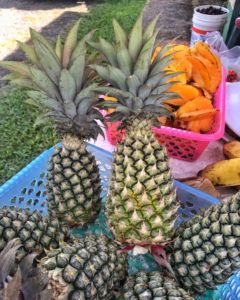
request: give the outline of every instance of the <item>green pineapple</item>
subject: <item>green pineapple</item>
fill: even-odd
[[[176,277],[184,288],[190,291],[194,294],[201,294],[205,293],[207,289],[215,289],[216,285],[224,283],[232,274],[235,270],[240,269],[240,192],[237,195],[226,201],[226,203],[213,206],[206,211],[201,215],[195,217],[190,221],[185,223],[177,230],[172,248],[173,253],[170,256],[170,262],[175,273]]]
[[[136,244],[164,244],[171,240],[177,215],[178,204],[176,198],[176,194],[165,148],[158,143],[150,127],[156,122],[156,116],[168,116],[170,112],[163,106],[162,101],[176,96],[176,94],[165,92],[174,83],[168,81],[178,74],[163,70],[171,61],[172,55],[164,55],[170,46],[165,46],[151,64],[157,34],[154,30],[157,19],[156,17],[143,32],[142,25],[142,16],[141,14],[129,35],[127,35],[117,21],[113,21],[115,33],[116,44],[112,45],[102,38],[97,43],[89,42],[89,44],[99,50],[105,57],[107,61],[107,66],[92,65],[102,79],[111,84],[111,87],[103,87],[96,90],[115,98],[119,101],[104,101],[102,106],[117,109],[108,116],[109,121],[121,121],[123,126],[126,130],[126,135],[116,148],[112,169],[106,206],[106,213],[108,224],[117,241],[121,243]]]
[[[47,187],[48,197],[48,207],[49,215],[57,218],[62,222],[66,222],[72,226],[81,225],[94,221],[97,216],[101,206],[101,187],[99,171],[95,158],[87,149],[85,141],[92,138],[96,139],[99,134],[103,134],[102,128],[98,125],[97,120],[104,122],[102,115],[94,108],[97,98],[92,90],[97,85],[91,82],[93,72],[86,67],[86,41],[92,37],[92,33],[87,34],[81,41],[77,40],[79,20],[69,31],[64,42],[58,37],[55,47],[41,35],[34,30],[30,29],[32,46],[22,43],[18,43],[32,64],[26,64],[18,62],[2,61],[0,65],[13,73],[6,78],[15,84],[28,88],[29,102],[47,110],[36,122],[43,124],[50,118],[55,125],[57,132],[62,139],[62,145],[55,148],[54,153],[49,163],[49,167]]]
[[[106,237],[102,235],[98,236],[90,235],[83,238],[75,240],[72,244],[63,244],[59,249],[48,252],[47,255],[40,263],[42,267],[47,273],[49,280],[49,286],[53,292],[54,299],[87,300],[103,300],[114,299],[114,293],[115,289],[119,288],[121,281],[125,279],[127,268],[127,253],[122,253],[117,251],[117,244]]]
[[[15,238],[19,238],[20,242],[22,243],[22,247],[18,249],[17,256],[19,261],[29,253],[36,252],[40,255],[43,254],[45,249],[51,249],[58,248],[61,241],[66,241],[70,240],[68,229],[64,226],[60,226],[57,220],[50,220],[45,217],[42,217],[39,212],[36,211],[30,212],[29,209],[19,209],[15,207],[4,207],[0,209],[0,252],[4,249],[8,242]]]
[[[169,300],[195,300],[172,279],[168,277],[164,274],[160,272],[155,271],[155,272],[148,273],[141,271],[135,275],[128,277],[124,286],[123,291],[123,295],[122,300],[156,300],[160,299]]]

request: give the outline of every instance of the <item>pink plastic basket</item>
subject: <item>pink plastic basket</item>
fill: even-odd
[[[201,155],[203,151],[211,141],[215,141],[219,139],[224,135],[225,123],[225,104],[226,82],[226,74],[224,69],[222,69],[222,81],[218,88],[214,98],[214,107],[220,111],[216,115],[211,131],[207,134],[195,133],[185,130],[169,127],[163,126],[160,128],[153,127],[153,131],[158,139],[159,143],[166,146],[169,156],[175,158],[182,160],[190,161],[194,161]],[[124,130],[116,130],[120,123],[118,122],[114,122],[112,123],[108,123],[107,138],[112,145],[114,145],[122,140],[122,137],[124,133]]]

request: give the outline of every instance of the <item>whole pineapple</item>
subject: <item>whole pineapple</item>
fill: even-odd
[[[50,220],[45,217],[42,217],[38,211],[29,212],[29,209],[19,209],[15,207],[4,207],[0,209],[0,251],[2,251],[9,241],[18,237],[23,246],[18,249],[17,256],[19,261],[29,253],[35,252],[42,255],[46,249],[51,249],[58,248],[61,241],[69,241],[70,239],[69,235],[68,228],[61,226],[57,220]]]
[[[57,131],[62,140],[61,146],[57,146],[49,163],[47,188],[48,196],[48,209],[50,216],[57,217],[61,222],[66,222],[72,226],[79,225],[94,221],[100,211],[101,201],[100,195],[101,191],[99,170],[94,156],[87,150],[85,141],[91,138],[96,139],[98,135],[103,133],[96,120],[104,121],[101,114],[94,107],[97,100],[92,90],[95,84],[90,84],[92,71],[88,70],[86,66],[86,41],[93,37],[91,32],[81,40],[77,40],[79,21],[70,29],[63,45],[59,36],[55,47],[41,35],[34,30],[30,30],[33,47],[23,43],[19,44],[32,64],[26,64],[18,62],[2,61],[0,65],[13,73],[6,77],[15,84],[28,88],[29,102],[42,108],[46,108],[47,112],[36,121],[40,123],[45,123],[47,119],[51,119],[54,123]]]
[[[190,291],[194,294],[201,294],[205,293],[206,289],[215,289],[216,285],[224,283],[231,275],[235,271],[240,268],[240,193],[227,200],[226,203],[213,206],[202,214],[185,223],[177,230],[172,248],[172,253],[170,256],[170,262],[175,273],[176,277],[184,288]]]
[[[170,240],[174,232],[174,224],[177,217],[178,204],[176,198],[176,194],[165,148],[158,143],[151,129],[157,116],[170,114],[161,102],[177,95],[165,91],[173,84],[169,80],[177,75],[164,70],[171,60],[171,55],[163,56],[170,46],[165,46],[151,63],[157,33],[154,30],[157,19],[156,17],[143,32],[142,25],[142,16],[141,14],[131,32],[127,35],[117,21],[113,21],[116,42],[113,46],[102,38],[98,43],[88,42],[92,46],[101,51],[107,61],[107,66],[92,65],[92,66],[105,81],[111,84],[111,87],[103,87],[95,90],[116,98],[117,101],[104,101],[103,106],[116,109],[108,117],[109,121],[121,121],[126,130],[126,135],[115,149],[106,207],[106,213],[108,224],[117,241],[121,243],[136,244],[164,244]]]
[[[123,289],[123,295],[122,300],[156,300],[160,299],[169,300],[195,300],[172,279],[168,277],[164,274],[157,271],[149,273],[142,271],[133,276],[129,276],[127,279]]]
[[[89,300],[102,300],[114,299],[114,290],[118,288],[122,280],[124,280],[126,276],[127,266],[127,254],[125,253],[118,252],[116,243],[112,241],[103,235],[99,236],[90,235],[80,239],[76,239],[72,244],[62,244],[59,249],[48,252],[47,255],[40,263],[43,269],[46,270],[49,280],[49,286],[53,292],[54,299]]]

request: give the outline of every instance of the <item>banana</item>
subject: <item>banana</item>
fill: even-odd
[[[240,185],[240,158],[234,158],[236,159],[232,159],[220,161],[215,163],[208,166],[200,172],[200,175],[207,178],[215,185],[233,186],[237,186]]]
[[[127,36],[125,32],[121,26],[117,21],[116,19],[113,19],[112,24],[113,22],[114,33],[115,31],[116,44],[122,46],[127,47],[128,41],[128,40]]]
[[[143,14],[141,13],[133,27],[130,33],[129,37],[129,41],[128,50],[133,61],[136,61],[142,47],[143,39],[143,33],[142,22]]]
[[[78,31],[80,20],[78,20],[72,27],[69,32],[66,38],[64,45],[62,57],[62,64],[65,69],[68,65],[73,51],[77,44]]]
[[[228,143],[224,144],[223,150],[225,155],[229,158],[240,158],[240,142],[235,140],[236,141],[232,141]]]

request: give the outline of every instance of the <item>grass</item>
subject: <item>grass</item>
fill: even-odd
[[[7,94],[8,95],[0,98],[0,160],[0,185],[16,173],[44,150],[55,144],[58,140],[56,136],[51,128],[36,128],[33,126],[36,118],[39,114],[38,110],[25,103],[27,96],[24,90],[14,90]],[[112,18],[116,18],[126,30],[130,29],[147,0],[103,0],[93,8],[87,16],[82,18],[80,30],[80,34],[84,34],[96,28],[97,28],[96,36],[101,36],[109,40],[113,40]]]

